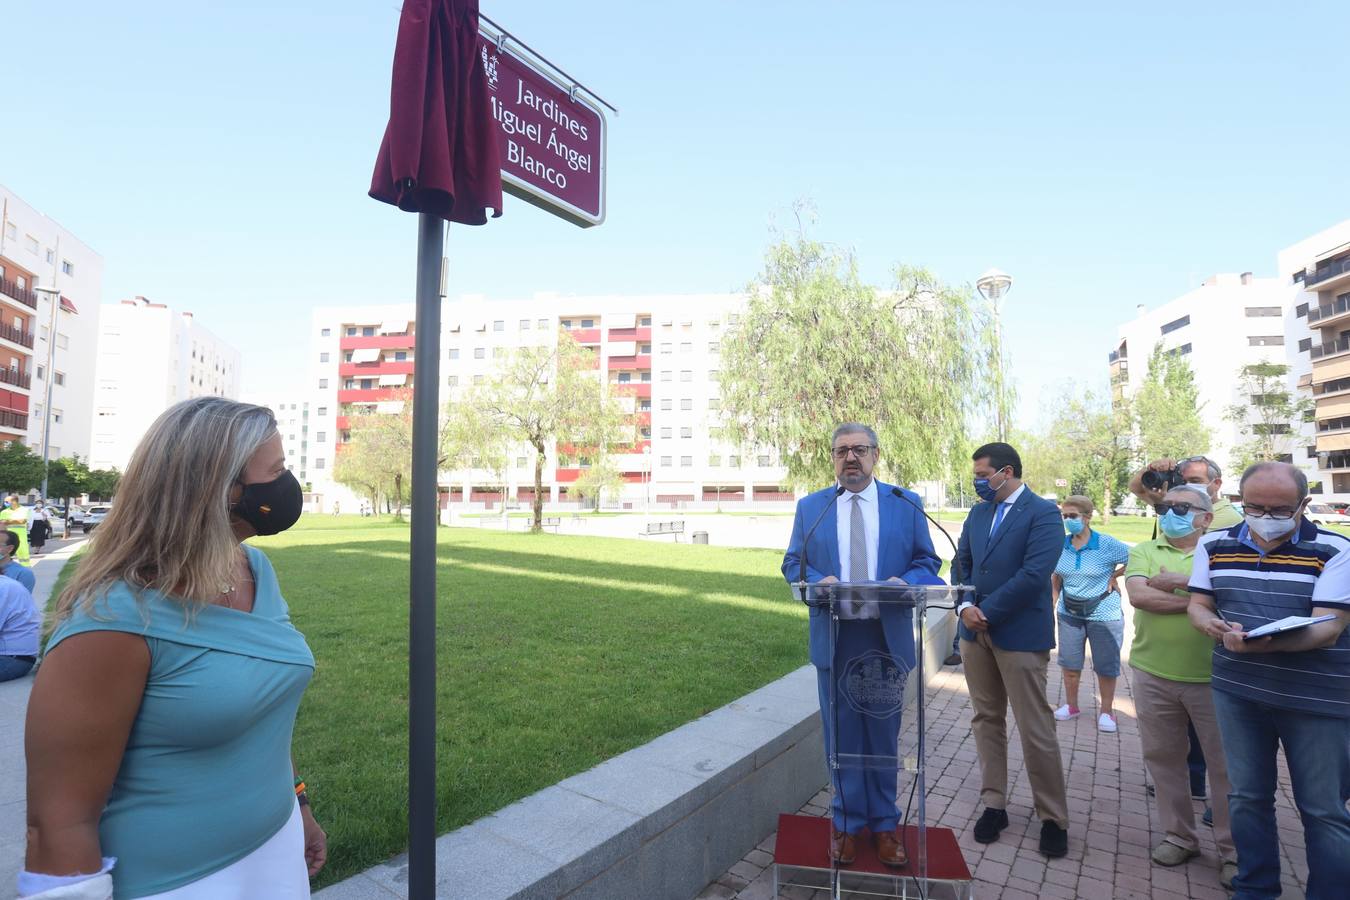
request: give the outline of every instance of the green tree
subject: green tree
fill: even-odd
[[[1229,406],[1224,418],[1239,428],[1242,438],[1232,450],[1229,465],[1234,472],[1242,472],[1252,463],[1287,459],[1296,447],[1301,424],[1314,408],[1313,399],[1298,396],[1289,389],[1289,365],[1264,362],[1240,367],[1238,371],[1238,392],[1247,400]]]
[[[85,494],[90,471],[87,464],[77,455],[54,460],[49,463],[47,476],[49,498],[60,498],[65,506],[71,498]]]
[[[543,469],[550,441],[562,455],[570,450],[578,454],[602,459],[614,445],[633,441],[635,429],[632,417],[609,391],[596,368],[596,354],[578,345],[565,331],[559,331],[556,345],[527,347],[516,350],[491,379],[468,401],[474,412],[468,419],[478,424],[470,429],[480,442],[505,440],[529,445],[535,453],[532,531],[542,531]],[[484,460],[495,458],[495,453],[485,449],[478,453]]]
[[[598,510],[602,500],[616,496],[623,484],[623,477],[618,468],[607,455],[590,462],[571,487],[571,494],[590,502],[593,508]]]
[[[743,447],[774,447],[787,468],[787,481],[803,489],[834,479],[829,439],[832,425],[853,420],[874,426],[881,442],[883,473],[902,483],[969,472],[967,434],[974,415],[989,411],[992,334],[989,312],[969,288],[951,289],[922,268],[896,267],[892,289],[883,292],[863,282],[853,256],[800,236],[780,240],[768,249],[762,274],[748,289],[747,309],[722,342],[721,390],[726,436]]]
[[[41,484],[44,471],[44,465],[42,459],[23,443],[16,440],[0,445],[0,485],[6,492],[25,493]]]
[[[1150,356],[1144,382],[1131,398],[1141,458],[1148,460],[1168,457],[1179,458],[1209,452],[1213,434],[1202,417],[1203,408],[1194,374],[1184,355],[1174,351],[1165,351],[1160,344],[1155,346]]]
[[[85,480],[85,492],[91,500],[104,501],[110,500],[114,497],[122,475],[116,468],[106,469],[91,470]]]

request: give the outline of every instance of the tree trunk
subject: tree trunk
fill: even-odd
[[[396,506],[396,514],[397,518],[402,519],[402,509],[403,505],[402,498],[402,474],[395,474]]]
[[[1104,484],[1104,507],[1102,511],[1102,519],[1103,523],[1109,522],[1112,508],[1112,495],[1110,483],[1112,475],[1108,474]]]
[[[542,476],[545,459],[545,450],[542,440],[537,439],[532,442],[536,452],[534,476],[533,514],[531,528],[532,533],[540,533],[542,529]]]

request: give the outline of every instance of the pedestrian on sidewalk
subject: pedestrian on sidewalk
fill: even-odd
[[[31,569],[18,562],[13,558],[19,546],[19,537],[13,532],[8,530],[0,531],[0,574],[18,582],[26,588],[31,595],[34,591],[36,586],[35,575]]]
[[[1135,545],[1126,572],[1126,586],[1134,614],[1134,634],[1130,655],[1143,758],[1153,781],[1163,838],[1151,851],[1152,862],[1161,866],[1178,866],[1199,854],[1188,754],[1189,730],[1192,726],[1208,760],[1213,793],[1212,820],[1219,857],[1219,882],[1230,889],[1237,871],[1237,855],[1230,827],[1227,768],[1210,684],[1213,640],[1191,626],[1187,613],[1194,549],[1211,522],[1213,502],[1201,486],[1181,485],[1169,491],[1155,507],[1162,537]]]
[[[26,740],[28,771],[28,848],[19,894],[40,896],[80,872],[120,897],[190,898],[207,897],[308,898],[309,880],[326,861],[326,837],[311,813],[305,788],[291,761],[291,740],[297,708],[313,671],[314,657],[291,621],[272,566],[262,551],[241,543],[254,535],[280,533],[302,514],[303,491],[286,466],[282,442],[269,409],[203,396],[173,405],[154,422],[132,456],[113,507],[56,605],[55,626],[29,700]]]
[[[6,496],[4,509],[0,509],[0,526],[18,535],[20,542],[19,551],[15,554],[15,558],[25,563],[29,561],[28,530],[28,510],[21,505],[19,497],[14,494]]]
[[[1022,482],[1022,462],[1015,448],[999,441],[982,446],[973,453],[974,490],[983,500],[968,515],[958,548],[964,581],[975,586],[975,600],[959,605],[961,655],[974,714],[971,721],[980,765],[981,799],[986,808],[974,827],[974,839],[981,843],[992,843],[1008,825],[1007,710],[1010,704],[1021,736],[1025,769],[1030,782],[1036,816],[1041,820],[1039,851],[1051,859],[1068,854],[1068,812],[1067,793],[1053,711],[1046,697],[1049,654],[1055,640],[1051,577],[1062,549],[1064,529],[1057,505],[1032,493]]]
[[[35,664],[39,646],[40,615],[31,592],[18,582],[9,578],[0,578],[0,682],[16,679],[27,674]]]
[[[1113,706],[1116,682],[1119,675],[1124,629],[1120,594],[1115,583],[1129,557],[1129,548],[1114,537],[1097,532],[1090,527],[1095,507],[1090,497],[1073,494],[1061,502],[1061,516],[1067,533],[1052,579],[1052,592],[1058,598],[1057,615],[1059,640],[1058,655],[1065,689],[1066,703],[1054,711],[1054,719],[1062,721],[1078,718],[1078,698],[1086,645],[1090,644],[1093,670],[1096,676],[1100,698],[1097,726],[1104,733],[1117,733],[1117,726]]]
[[[1308,876],[1306,896],[1311,900],[1346,897],[1350,885],[1350,630],[1350,539],[1308,521],[1303,514],[1309,498],[1307,477],[1294,465],[1266,461],[1249,467],[1239,481],[1245,522],[1229,531],[1206,534],[1195,549],[1188,613],[1193,625],[1218,642],[1212,655],[1213,694],[1231,788],[1228,800],[1239,868],[1233,883],[1237,898],[1277,897],[1281,890],[1279,840],[1275,810],[1278,748],[1282,746],[1303,831]],[[1274,636],[1247,639],[1250,630],[1290,616],[1330,616],[1328,620]],[[1215,760],[1206,750],[1213,781]]]
[[[50,517],[45,506],[39,499],[35,504],[30,517],[29,530],[29,539],[33,554],[40,554],[51,532]]]

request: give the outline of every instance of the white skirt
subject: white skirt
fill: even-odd
[[[292,900],[311,897],[304,848],[304,833],[298,802],[289,820],[274,836],[250,854],[227,867],[194,882],[172,890],[148,896],[146,900],[274,900]]]

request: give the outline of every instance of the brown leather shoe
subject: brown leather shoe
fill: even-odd
[[[840,864],[846,865],[851,863],[855,860],[856,852],[855,836],[836,830],[832,830],[831,854],[834,861]]]
[[[900,868],[906,866],[908,862],[907,855],[898,830],[878,833],[875,837],[878,859],[887,867]]]

